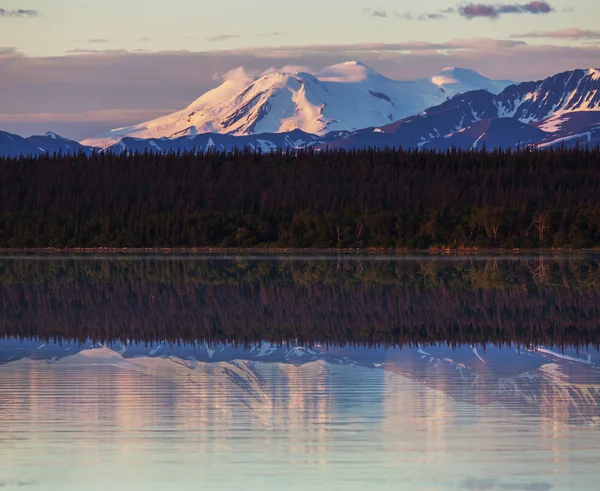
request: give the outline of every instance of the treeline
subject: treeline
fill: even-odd
[[[239,151],[229,153],[169,154],[42,156],[38,158],[0,159],[0,248],[71,247],[161,247],[396,248],[421,249],[443,247],[518,248],[588,248],[600,246],[600,149],[562,149],[482,152],[450,151],[443,153],[424,151],[383,150],[274,152],[267,154]]]
[[[338,255],[276,256],[255,254],[251,256],[196,254],[183,255],[163,254],[118,255],[108,256],[82,254],[75,256],[33,254],[14,257],[0,257],[0,290],[17,285],[30,288],[68,286],[86,284],[99,290],[115,284],[156,285],[204,285],[208,287],[227,285],[267,284],[272,283],[305,286],[336,285],[346,290],[359,286],[380,290],[389,287],[403,287],[419,291],[444,287],[452,291],[473,290],[512,290],[524,292],[549,288],[579,291],[600,290],[600,253],[520,255],[449,255],[424,254],[387,258],[375,255],[359,255],[349,253]]]
[[[403,265],[395,262],[324,262],[304,267],[302,262],[263,263],[254,268],[246,268],[244,264],[156,261],[145,265],[137,262],[77,261],[57,262],[53,267],[39,266],[41,261],[29,261],[33,268],[44,272],[36,279],[29,267],[18,261],[2,261],[0,288],[0,336],[28,339],[110,342],[200,342],[248,345],[259,342],[371,346],[410,346],[441,343],[451,346],[478,344],[535,346],[541,344],[568,347],[600,346],[600,290],[596,284],[598,265],[570,264],[563,261],[465,264],[454,274],[450,265],[409,262]]]

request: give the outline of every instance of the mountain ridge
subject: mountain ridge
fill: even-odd
[[[454,146],[461,148],[470,148],[476,140],[492,136],[487,133],[481,133],[465,147],[461,133],[472,131],[479,122],[499,120],[504,123],[492,123],[496,129],[507,126],[512,130],[495,136],[491,140],[503,142],[502,148],[513,148],[521,144],[536,144],[547,146],[564,142],[594,144],[600,136],[600,69],[580,69],[560,73],[543,80],[512,85],[496,95],[484,90],[477,90],[458,95],[440,105],[431,107],[419,114],[381,127],[367,128],[352,133],[345,138],[326,142],[329,148],[373,147],[378,146],[414,147],[434,149],[442,149]],[[451,140],[440,145],[441,139]],[[507,119],[521,124],[509,124]],[[514,131],[518,126],[523,131]]]
[[[138,133],[128,137],[131,127],[118,130],[113,135],[115,141],[96,147],[85,146],[49,132],[44,135],[25,138],[0,131],[0,155],[9,156],[105,151],[118,152],[160,152],[227,151],[243,148],[265,152],[312,147],[319,149],[382,147],[422,148],[426,150],[515,148],[519,146],[534,146],[545,148],[561,145],[600,145],[600,69],[581,69],[563,72],[541,80],[510,85],[497,94],[485,88],[457,94],[438,104],[404,118],[381,125],[364,126],[358,129],[325,131],[332,125],[325,115],[327,104],[306,104],[304,114],[287,119],[286,131],[261,131],[273,123],[270,118],[278,103],[287,98],[281,94],[292,87],[308,102],[309,97],[336,98],[339,107],[355,89],[367,96],[357,105],[364,104],[361,115],[373,104],[375,118],[386,119],[380,109],[396,105],[384,86],[388,84],[412,84],[390,80],[359,61],[330,66],[316,76],[305,72],[270,71],[251,83],[230,80],[200,97],[187,108],[188,124],[207,104],[225,98],[246,101],[219,123],[221,131],[198,132],[196,126],[186,126],[168,137],[141,138]],[[451,87],[457,77],[481,77],[472,70],[448,67],[428,79],[428,87]],[[180,122],[180,112],[157,120],[156,129],[159,134],[166,128],[175,128]],[[374,81],[381,92],[365,88],[364,80]],[[339,110],[339,114],[353,113],[357,104]],[[318,125],[309,132],[295,127],[304,125]],[[281,119],[275,119],[276,130],[282,130]],[[342,95],[334,93],[341,88]]]
[[[153,138],[191,136],[206,133],[230,134],[236,136],[265,133],[283,133],[297,129],[320,136],[332,131],[356,130],[368,126],[382,125],[422,111],[447,100],[457,94],[480,88],[497,92],[514,82],[489,80],[471,69],[447,68],[430,77],[412,81],[400,81],[389,79],[361,62],[347,62],[327,67],[315,75],[300,71],[269,71],[250,83],[227,80],[220,86],[204,94],[182,110],[147,122],[123,128],[118,128],[98,137],[85,140],[81,144],[104,148],[118,142],[124,137]]]
[[[92,153],[94,149],[58,135],[50,131],[43,135],[34,135],[26,138],[0,130],[0,156],[8,157],[31,156],[38,156],[46,154],[62,153],[66,154],[82,152],[87,153]]]

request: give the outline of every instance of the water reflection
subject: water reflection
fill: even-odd
[[[600,346],[600,261],[597,255],[535,257],[428,257],[389,259],[361,257],[306,260],[295,258],[193,258],[150,257],[15,259],[0,259],[0,335],[27,338],[109,341],[202,341],[248,344],[258,341],[316,343],[335,345],[393,346],[446,343],[454,346],[484,343],[498,345],[516,343],[521,345]]]
[[[488,349],[485,353],[470,349],[454,351],[441,347],[425,350],[373,350],[342,348],[334,350],[258,349],[238,360],[239,350],[225,346],[215,347],[221,361],[210,360],[211,347],[196,347],[197,357],[187,356],[186,348],[135,347],[86,345],[70,354],[68,346],[24,345],[19,341],[4,341],[0,348],[4,363],[0,368],[0,475],[7,490],[28,482],[46,489],[224,489],[397,489],[402,486],[419,489],[595,489],[600,435],[600,353],[565,354],[548,350],[539,352]]]
[[[132,257],[98,258],[0,257],[0,488],[12,491],[29,487],[46,490],[284,489],[343,490],[383,489],[518,490],[596,490],[600,444],[600,259],[594,255],[545,257],[289,258]]]

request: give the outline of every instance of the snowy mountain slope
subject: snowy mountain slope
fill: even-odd
[[[559,114],[535,124],[539,128],[552,134],[540,141],[540,147],[545,147],[553,145],[558,145],[573,146],[576,144],[592,146],[600,145],[600,111],[579,111]]]
[[[240,135],[288,132],[297,129],[316,135],[323,135],[331,131],[355,130],[369,126],[378,126],[401,119],[443,102],[459,93],[475,89],[485,89],[497,92],[510,85],[510,81],[492,81],[471,70],[448,68],[431,77],[415,81],[398,81],[389,79],[358,61],[328,67],[317,75],[301,72],[270,71],[249,84],[229,81],[202,96],[183,110],[154,120],[129,127],[116,129],[99,137],[86,140],[82,144],[104,148],[118,142],[124,137],[149,138],[192,136],[205,133]]]
[[[84,146],[77,142],[64,138],[53,133],[49,132],[42,136],[33,136],[26,138],[6,132],[0,131],[0,156],[9,157],[16,157],[21,155],[32,156],[36,156],[44,154],[52,154],[61,152],[64,154],[77,153],[81,151],[86,153],[90,153],[94,150]]]
[[[514,141],[513,147],[520,142],[555,144],[566,139],[571,142],[582,141],[593,144],[600,121],[600,70],[588,69],[562,73],[542,81],[525,83],[510,86],[497,95],[484,90],[478,90],[459,95],[450,100],[426,110],[419,114],[388,125],[368,128],[354,132],[348,137],[327,142],[330,148],[344,148],[374,146],[448,148],[441,138],[451,140],[463,149],[466,142],[459,133],[482,121],[500,119],[510,119],[522,125],[503,123],[506,134],[502,136],[501,123],[493,123],[498,143]],[[518,136],[520,130],[524,135]]]
[[[443,69],[437,74],[429,78],[416,82],[421,85],[426,81],[429,81],[451,97],[461,93],[482,89],[494,94],[498,94],[515,82],[507,80],[494,81],[483,76],[474,70],[455,67],[449,67]]]
[[[512,117],[527,123],[541,121],[557,115],[581,111],[600,111],[600,69],[580,69],[561,73],[538,82],[529,82],[511,86],[500,93],[496,99],[499,117]]]

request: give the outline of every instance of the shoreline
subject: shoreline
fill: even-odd
[[[170,248],[166,247],[158,248],[129,248],[94,247],[90,248],[0,248],[0,255],[21,254],[65,254],[82,255],[91,254],[102,255],[115,254],[130,255],[139,254],[172,255],[176,254],[195,255],[220,254],[225,255],[238,255],[251,254],[270,255],[274,254],[289,255],[310,255],[317,254],[340,255],[404,256],[413,255],[433,256],[454,255],[529,255],[533,254],[548,255],[587,253],[600,253],[600,247],[594,248],[569,249],[565,248],[557,249],[513,249],[491,248],[442,248],[420,249],[368,248],[357,249],[353,248],[271,248],[265,247],[243,248],[226,248],[212,247],[188,248],[184,247]]]

